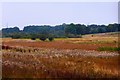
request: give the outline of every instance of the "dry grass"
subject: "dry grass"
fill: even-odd
[[[120,70],[119,65],[119,59],[120,57],[118,53],[116,52],[100,52],[96,51],[98,47],[104,46],[105,47],[117,47],[118,45],[118,37],[116,36],[108,36],[109,34],[106,36],[105,37],[104,34],[97,36],[90,37],[92,36],[84,36],[83,38],[57,39],[56,39],[52,42],[33,41],[34,40],[24,39],[2,39],[3,46],[4,45],[9,47],[2,50],[3,54],[2,58],[3,60],[2,64],[3,78],[48,78],[52,80],[54,78],[58,80],[64,78],[120,78],[120,73],[119,75]]]
[[[30,49],[34,49],[32,48],[25,48],[26,52],[24,53],[19,51],[17,52],[14,50],[3,50],[3,77],[6,78],[6,77],[9,78],[111,78],[115,77],[116,79],[119,75],[120,76],[118,73],[120,71],[118,67],[118,59],[119,57],[117,53],[106,53],[107,54],[105,55],[100,56],[102,54],[106,54],[104,53],[106,52],[102,52],[90,51],[72,50],[67,50],[49,49],[39,49],[35,52],[29,52],[26,50]],[[88,54],[86,53],[90,53],[92,54],[87,56],[83,54]],[[93,55],[98,54],[99,56],[95,56]],[[110,55],[106,55],[108,54],[112,54],[113,56]]]
[[[83,43],[84,44],[85,43],[94,44],[92,43],[97,44],[102,44],[100,43],[106,44],[104,43],[111,44],[118,44],[118,37],[86,37],[82,38],[77,38],[79,39],[73,38],[69,39],[68,42],[75,43],[79,44],[77,43]]]
[[[73,38],[67,39],[55,40],[51,42],[47,42],[37,41],[26,39],[24,40],[23,38],[22,40],[18,39],[17,40],[15,39],[12,40],[12,39],[3,41],[2,43],[5,45],[12,46],[22,46],[31,47],[35,47],[39,48],[37,47],[44,48],[50,48],[65,49],[75,49],[90,50],[96,50],[100,47],[104,46],[105,47],[118,47],[118,43],[117,39],[118,39],[117,37],[113,38],[112,36],[112,38],[102,37],[101,38],[97,37],[91,37],[89,38]]]

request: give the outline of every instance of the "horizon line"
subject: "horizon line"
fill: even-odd
[[[47,24],[32,24],[24,25],[24,26],[21,30],[20,27],[18,26],[8,26],[8,25],[7,23],[7,27],[1,28],[0,30],[7,28],[11,28],[18,27],[21,31],[22,30],[27,26],[48,26],[53,27],[65,24],[67,25],[68,24],[73,24],[71,23],[63,23],[61,24],[57,24],[53,25]],[[86,25],[84,26],[93,25],[104,25],[108,26],[110,24],[120,24],[117,22],[113,22],[115,23],[102,24],[93,23],[89,24],[79,23],[72,23],[76,25],[77,24]]]

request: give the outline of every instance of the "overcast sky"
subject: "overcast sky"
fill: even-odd
[[[11,27],[17,26],[21,29],[23,29],[24,26],[29,25],[56,25],[64,23],[79,23],[88,25],[89,24],[102,24],[117,23],[118,21],[118,3],[116,2],[43,2],[23,2],[6,2],[2,4],[2,24],[3,28],[8,26]]]

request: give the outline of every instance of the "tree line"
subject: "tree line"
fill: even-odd
[[[65,24],[53,26],[47,25],[43,25],[41,26],[37,25],[33,25],[25,26],[23,30],[21,30],[17,27],[11,28],[4,28],[0,31],[2,31],[2,37],[6,37],[19,38],[29,38],[34,39],[38,38],[42,40],[46,39],[47,38],[51,40],[54,38],[78,38],[82,36],[82,35],[89,34],[101,33],[112,32],[118,32],[120,29],[119,30],[120,24],[114,23],[115,24],[101,25],[92,24],[90,25],[78,24],[70,23],[72,24],[67,24],[63,23]]]

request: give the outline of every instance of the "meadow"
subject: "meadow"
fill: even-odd
[[[51,80],[55,79],[57,80],[65,78],[76,79],[81,78],[95,78],[99,79],[106,78],[120,78],[119,71],[120,73],[119,64],[119,57],[120,59],[119,52],[118,54],[119,49],[114,50],[110,50],[105,48],[104,50],[99,50],[99,48],[106,47],[115,48],[119,48],[118,43],[119,45],[118,34],[116,33],[104,33],[100,34],[97,34],[85,35],[81,38],[57,38],[50,42],[48,41],[44,41],[25,39],[14,39],[6,38],[2,39],[2,72],[3,78],[46,78]]]

